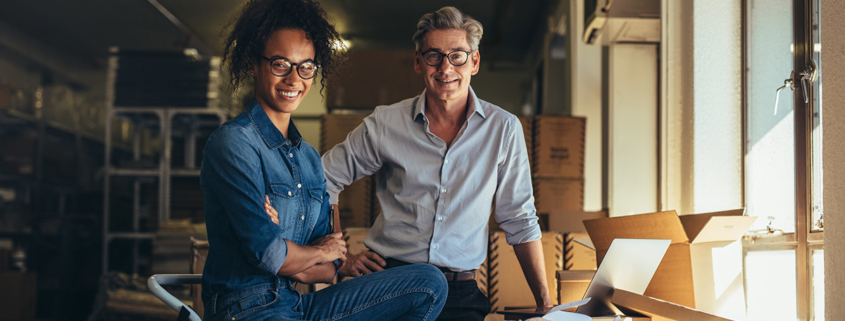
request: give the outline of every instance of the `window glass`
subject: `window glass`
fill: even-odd
[[[747,22],[747,65],[746,170],[746,199],[748,215],[761,217],[751,229],[764,229],[772,218],[772,228],[783,230],[784,234],[794,232],[795,196],[793,93],[789,86],[781,91],[776,100],[775,90],[784,85],[784,79],[788,79],[793,68],[792,42],[793,38],[793,19],[792,0],[749,0]],[[777,100],[777,113],[774,112]]]
[[[746,283],[748,320],[760,321],[781,320],[797,320],[796,263],[795,259],[796,255],[794,250],[782,250],[780,251],[756,251],[748,252],[745,258],[746,271],[745,275]]]

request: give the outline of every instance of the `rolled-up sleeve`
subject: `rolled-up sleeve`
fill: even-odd
[[[495,219],[505,233],[508,245],[521,244],[540,239],[542,235],[538,222],[532,188],[529,160],[520,122],[513,116],[509,120],[502,153],[499,157],[497,180],[498,185],[495,197]]]
[[[247,138],[244,128],[228,127],[221,127],[209,139],[204,150],[201,173],[201,181],[204,197],[212,197],[223,210],[206,212],[226,217],[207,217],[206,220],[210,223],[231,227],[228,232],[233,233],[237,242],[236,247],[240,249],[239,254],[244,256],[248,263],[275,276],[287,257],[287,241],[282,237],[280,227],[271,220],[264,210],[262,204],[265,192],[263,177],[261,173],[262,167],[259,152]]]
[[[337,145],[323,155],[322,162],[331,204],[337,204],[339,194],[344,187],[365,176],[372,175],[380,169],[382,164],[378,151],[379,137],[378,123],[376,119],[378,108],[372,114],[366,117],[361,125],[360,125],[348,135],[345,141]]]

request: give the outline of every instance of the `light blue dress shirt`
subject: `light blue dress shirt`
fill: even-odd
[[[425,114],[425,93],[389,106],[380,106],[341,142],[322,157],[330,202],[337,205],[337,196],[345,186],[358,179],[378,172],[376,193],[382,212],[375,221],[364,244],[382,256],[412,263],[428,263],[455,271],[477,269],[486,258],[488,239],[488,221],[495,202],[495,220],[505,232],[507,241],[511,245],[533,241],[541,238],[534,202],[528,156],[521,125],[517,117],[499,107],[479,99],[470,87],[467,120],[450,147],[429,130],[429,122]]]

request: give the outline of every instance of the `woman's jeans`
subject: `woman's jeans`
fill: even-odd
[[[257,285],[226,294],[215,294],[205,307],[205,320],[216,321],[259,320],[358,320],[364,321],[387,320],[435,320],[444,306],[447,296],[447,283],[442,272],[434,266],[426,264],[415,264],[369,274],[342,282],[316,292],[301,295],[287,283]]]

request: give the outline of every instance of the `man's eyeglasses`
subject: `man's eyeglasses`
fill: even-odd
[[[445,56],[453,66],[461,66],[466,64],[472,51],[455,50],[447,54],[444,54],[438,51],[432,50],[426,51],[421,53],[421,54],[425,63],[430,66],[439,66],[442,62]]]
[[[301,63],[294,63],[285,58],[277,58],[273,59],[261,56],[271,64],[271,71],[275,76],[282,77],[287,76],[295,66],[298,74],[302,79],[310,79],[315,76],[320,65],[312,60],[307,60]]]

